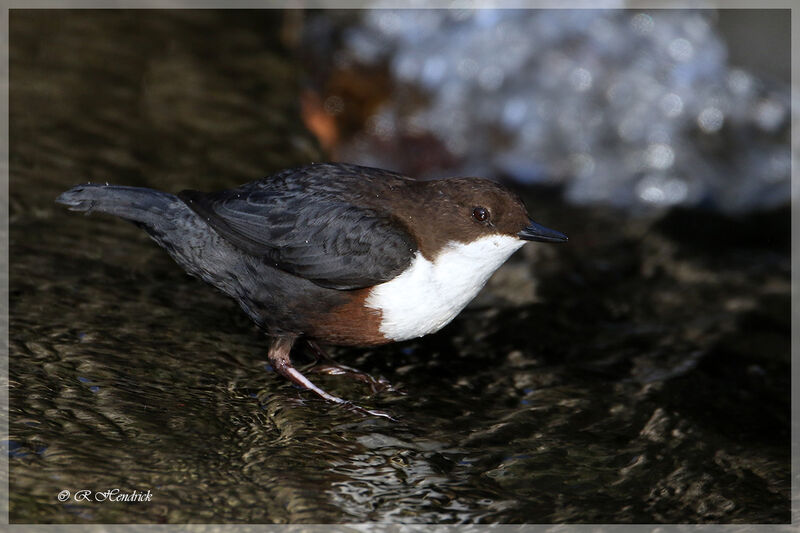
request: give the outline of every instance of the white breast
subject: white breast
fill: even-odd
[[[397,277],[373,288],[366,302],[368,307],[381,311],[382,315],[380,330],[383,335],[395,341],[410,339],[438,331],[452,320],[479,292],[493,272],[503,264],[511,254],[526,242],[515,237],[495,235],[467,243],[451,243],[432,262],[426,259],[418,252],[407,270]]]

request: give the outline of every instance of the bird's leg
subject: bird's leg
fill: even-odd
[[[272,342],[268,352],[268,358],[270,363],[277,373],[303,388],[311,390],[323,398],[330,401],[341,404],[346,403],[346,401],[338,397],[332,395],[326,392],[315,385],[298,371],[293,366],[290,359],[290,352],[296,337],[276,337]]]
[[[276,337],[273,339],[268,352],[268,360],[277,373],[299,386],[312,391],[324,399],[353,409],[359,412],[371,415],[385,417],[394,420],[391,416],[381,411],[365,409],[350,402],[328,393],[318,387],[309,380],[292,365],[290,358],[290,352],[296,336],[284,336],[282,337]]]
[[[305,339],[317,363],[322,362],[325,364],[318,365],[311,369],[312,372],[323,373],[331,375],[344,375],[366,383],[374,393],[386,390],[394,392],[395,390],[386,378],[375,378],[369,374],[339,363],[333,360],[321,346],[316,342],[310,339]]]

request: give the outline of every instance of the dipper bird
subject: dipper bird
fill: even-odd
[[[226,191],[208,193],[186,190],[175,195],[146,188],[93,184],[79,185],[61,194],[56,201],[76,211],[98,211],[116,215],[141,227],[191,275],[200,278],[235,299],[251,319],[272,338],[267,358],[280,375],[332,402],[350,404],[318,387],[291,365],[290,350],[299,337],[332,345],[372,346],[415,338],[438,331],[452,320],[477,294],[493,272],[527,241],[566,242],[567,236],[531,221],[521,200],[504,186],[483,178],[449,178],[420,181],[387,170],[338,163],[319,164],[288,170]]]

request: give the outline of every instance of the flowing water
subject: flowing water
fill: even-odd
[[[398,391],[374,394],[364,385],[341,376],[309,375],[329,392],[391,413],[398,421],[367,417],[325,402],[278,377],[266,363],[267,342],[232,301],[184,273],[136,227],[109,216],[72,214],[52,202],[60,191],[83,181],[105,181],[170,190],[223,188],[325,157],[301,123],[298,100],[304,75],[284,41],[286,26],[282,12],[83,12],[17,11],[11,13],[10,218],[10,517],[12,522],[101,523],[312,523],[379,522],[421,523],[786,522],[790,519],[790,343],[789,209],[734,220],[696,211],[673,211],[658,219],[629,219],[611,210],[569,207],[551,191],[521,191],[534,218],[571,236],[567,246],[527,245],[497,274],[472,306],[439,333],[418,340],[371,349],[331,349],[336,360],[389,380]],[[76,491],[150,492],[150,501],[121,503],[75,500]],[[306,365],[311,359],[299,348],[294,360]]]

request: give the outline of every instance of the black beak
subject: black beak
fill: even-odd
[[[529,219],[530,224],[516,235],[521,239],[530,241],[549,242],[564,242],[568,241],[568,237],[564,234],[558,231],[547,228]]]

